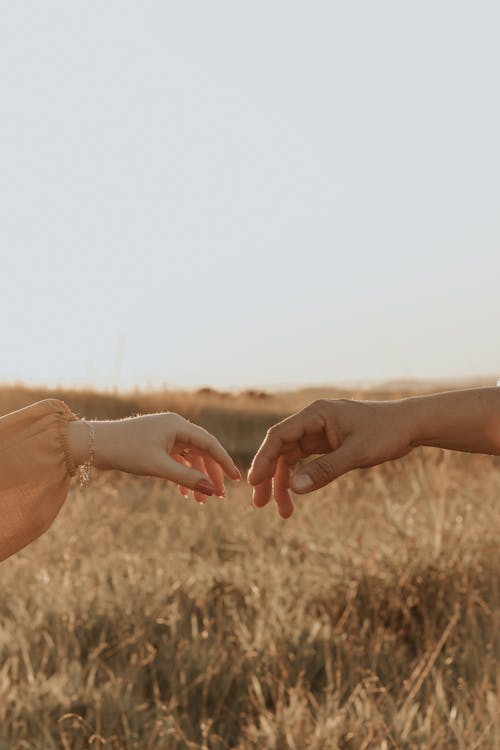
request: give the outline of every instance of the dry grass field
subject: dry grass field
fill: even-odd
[[[53,527],[37,542],[0,565],[0,750],[77,750],[87,748],[118,750],[262,750],[475,749],[500,747],[498,641],[500,501],[500,459],[429,450],[415,451],[402,461],[350,474],[313,496],[298,500],[295,515],[285,523],[271,505],[260,511],[252,507],[249,487],[229,487],[227,500],[209,499],[204,507],[183,498],[163,480],[100,473],[83,492],[76,484]],[[106,418],[171,408],[204,425],[219,437],[245,468],[268,425],[317,396],[313,390],[273,396],[252,392],[236,396],[206,391],[195,393],[131,394],[123,397],[89,392],[55,392],[82,416]],[[48,395],[38,390],[0,388],[0,414]],[[386,397],[399,393],[380,391],[369,396]]]

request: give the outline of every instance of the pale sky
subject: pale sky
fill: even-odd
[[[495,0],[263,1],[43,1],[0,0],[0,162],[1,348],[0,380],[123,388],[154,385],[231,387],[375,381],[391,378],[441,378],[500,373],[500,6]]]

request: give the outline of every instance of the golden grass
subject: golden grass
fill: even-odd
[[[0,750],[106,748],[117,749],[289,750],[425,748],[500,748],[498,692],[498,614],[500,459],[427,450],[415,451],[403,461],[347,475],[328,488],[297,502],[296,515],[284,523],[271,506],[261,511],[252,508],[247,486],[230,489],[227,500],[210,499],[205,507],[184,499],[163,481],[110,473],[98,475],[84,492],[75,485],[56,523],[40,540],[1,565],[0,644]],[[61,394],[72,408],[87,416],[113,417],[139,411],[169,408],[200,418],[235,449],[244,465],[268,421],[307,402],[308,394],[223,396],[219,394],[139,394],[125,398],[68,392]],[[20,406],[46,394],[6,388],[0,392],[0,412]]]

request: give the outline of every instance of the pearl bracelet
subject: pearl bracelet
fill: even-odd
[[[88,484],[90,480],[91,468],[92,467],[95,453],[95,428],[85,420],[81,420],[89,427],[89,456],[86,462],[79,467],[80,487],[83,487]]]

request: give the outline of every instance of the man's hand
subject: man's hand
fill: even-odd
[[[378,402],[342,400],[318,400],[272,427],[268,432],[252,463],[247,480],[254,487],[253,500],[257,508],[266,505],[273,493],[281,517],[288,518],[293,512],[294,508],[289,489],[299,494],[304,494],[325,486],[343,474],[356,468],[368,467],[401,457],[410,451],[413,446],[412,420],[407,409],[408,400]],[[302,459],[319,454],[318,458],[301,467],[294,473],[296,466]]]

